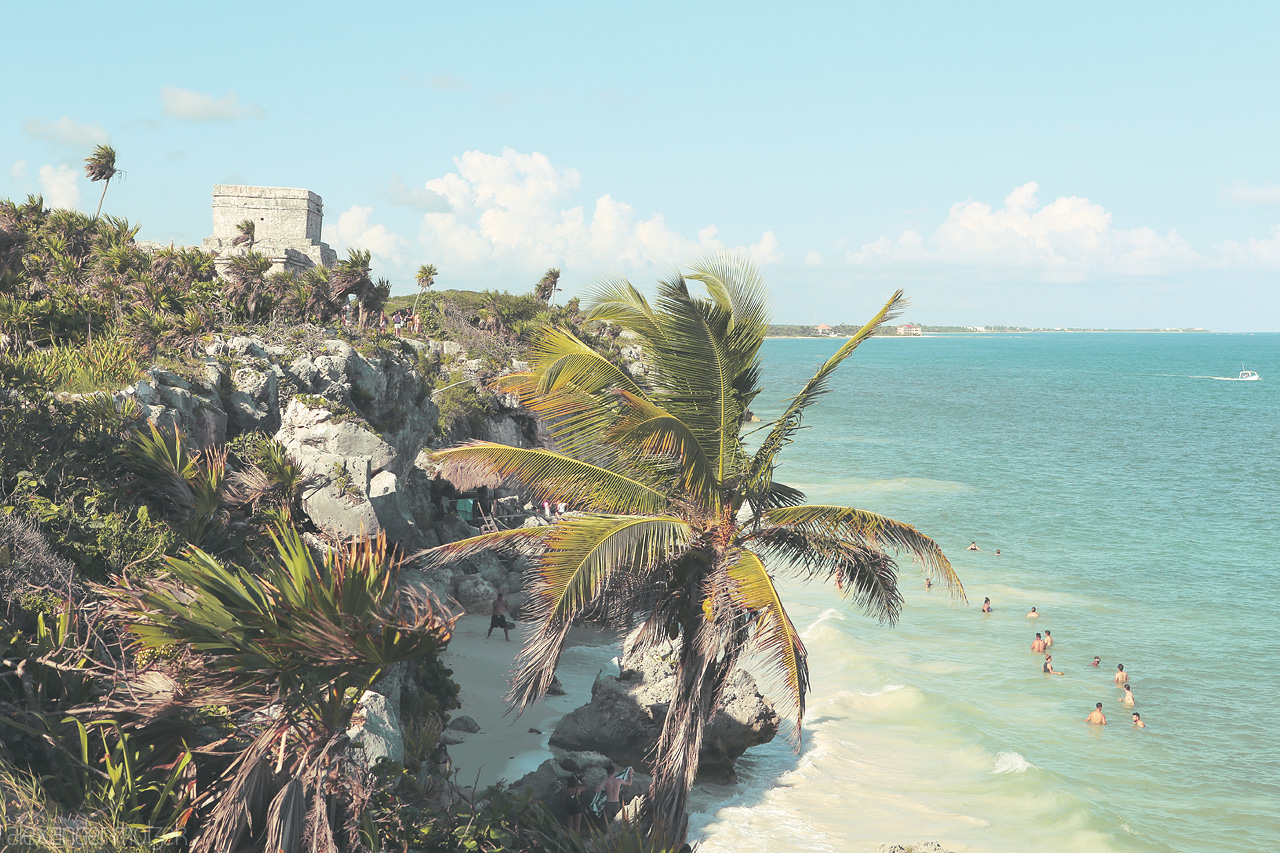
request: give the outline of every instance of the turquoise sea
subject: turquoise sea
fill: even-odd
[[[744,757],[738,787],[697,789],[692,830],[705,852],[874,850],[878,844],[937,840],[955,851],[1251,851],[1280,847],[1280,334],[1042,334],[870,340],[838,371],[832,393],[809,412],[806,430],[784,456],[778,479],[803,487],[816,502],[848,503],[910,522],[941,543],[963,581],[968,604],[953,604],[937,585],[929,593],[909,562],[901,567],[907,602],[898,626],[883,626],[843,605],[833,588],[789,582],[784,586],[794,621],[806,639],[814,684],[798,753],[781,739]],[[754,408],[767,421],[841,341],[776,340],[765,343],[764,391]],[[1118,662],[1131,673],[1136,706],[1149,728],[1135,730],[1111,680]],[[1050,628],[1060,677],[1045,676],[1030,641]],[[1236,376],[1242,364],[1262,374],[1261,382],[1220,382],[1207,376]],[[1109,718],[1105,729],[1082,722],[1098,700]],[[987,595],[995,612],[979,612]]]

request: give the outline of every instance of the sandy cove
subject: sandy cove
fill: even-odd
[[[505,696],[513,662],[526,636],[534,631],[530,623],[519,623],[510,633],[510,642],[505,641],[499,628],[486,640],[490,617],[466,614],[459,620],[442,660],[453,672],[452,679],[459,684],[461,708],[452,712],[452,717],[469,716],[479,724],[480,732],[472,734],[458,732],[466,741],[448,747],[460,785],[471,785],[488,786],[500,780],[511,782],[533,770],[551,755],[548,743],[555,726],[563,716],[590,701],[592,683],[600,670],[612,666],[609,661],[620,652],[615,634],[585,627],[572,628],[557,673],[565,690],[565,696],[546,696],[519,716],[507,712]]]

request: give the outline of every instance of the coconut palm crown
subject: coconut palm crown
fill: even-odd
[[[116,152],[110,145],[100,144],[95,149],[92,155],[85,159],[84,172],[91,182],[103,181],[104,185],[97,210],[95,214],[95,220],[100,214],[102,205],[110,180],[121,174],[122,170],[116,168]]]
[[[696,775],[703,731],[741,657],[751,654],[756,669],[794,713],[796,746],[809,682],[805,647],[782,602],[774,575],[785,574],[828,580],[861,610],[892,624],[902,608],[894,553],[908,553],[927,575],[963,599],[963,588],[937,544],[911,526],[862,509],[806,503],[804,493],[773,479],[780,451],[798,435],[806,409],[826,393],[832,372],[906,304],[901,291],[820,367],[751,449],[743,428],[759,386],[760,350],[768,321],[764,284],[754,265],[734,255],[717,255],[691,262],[688,274],[674,273],[661,281],[651,301],[622,278],[600,281],[592,295],[588,317],[617,325],[637,338],[643,358],[634,376],[562,328],[545,328],[534,337],[530,370],[498,381],[547,424],[555,449],[524,449],[477,441],[435,454],[455,483],[517,483],[538,500],[567,503],[576,510],[551,527],[498,531],[447,545],[430,552],[441,563],[492,549],[532,554],[526,608],[539,626],[518,655],[509,698],[521,710],[541,697],[550,685],[568,632],[576,616],[602,614],[619,627],[632,628],[628,651],[675,643],[676,686],[651,763],[654,779],[645,819],[684,832],[687,795]],[[701,283],[705,297],[690,292],[692,282]]]

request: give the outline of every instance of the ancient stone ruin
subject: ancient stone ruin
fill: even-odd
[[[215,185],[213,189],[213,213],[214,235],[203,240],[203,248],[216,252],[221,260],[248,251],[247,243],[237,246],[232,243],[239,234],[237,227],[243,220],[252,220],[255,226],[253,249],[272,261],[272,270],[299,273],[315,266],[332,267],[336,262],[336,252],[321,240],[323,206],[321,196],[306,189],[233,185]]]

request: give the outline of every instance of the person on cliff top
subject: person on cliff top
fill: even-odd
[[[392,323],[394,327],[394,332],[396,337],[401,337],[401,331],[404,324],[404,317],[398,309],[392,316]]]
[[[506,618],[505,615],[508,609],[508,604],[502,592],[498,592],[492,606],[492,612],[490,628],[486,636],[487,640],[490,636],[495,628],[501,628],[504,632],[505,639],[509,642],[509,630],[512,625]]]
[[[421,328],[422,318],[420,312],[414,312],[412,316],[412,327],[414,335],[421,335]]]

